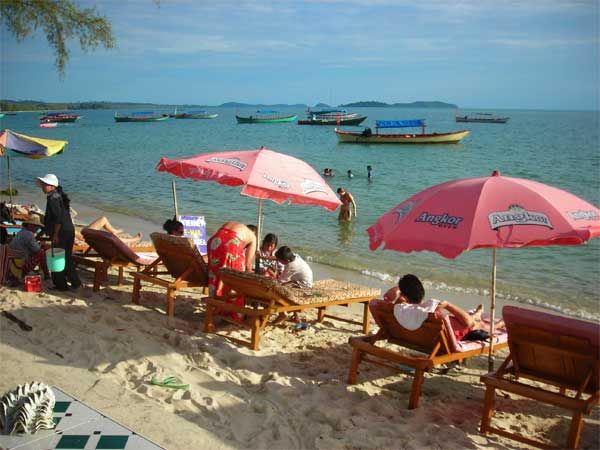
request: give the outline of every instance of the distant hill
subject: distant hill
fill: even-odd
[[[260,107],[297,107],[306,108],[307,105],[303,104],[251,104],[235,102],[226,102],[218,106],[221,107],[230,107],[234,108],[253,107],[251,108]]]
[[[174,109],[176,105],[170,105],[147,103],[125,102],[86,101],[84,102],[47,102],[36,100],[14,100],[0,99],[0,111],[29,111],[36,110],[40,111],[53,110],[78,110],[101,109],[128,109],[132,110],[141,108],[146,109]],[[201,105],[180,105],[177,107],[201,107]]]
[[[35,110],[39,111],[54,110],[78,110],[101,109],[118,110],[125,109],[132,110],[141,109],[172,110],[176,107],[181,109],[192,108],[204,108],[211,105],[186,104],[182,105],[129,102],[90,101],[76,102],[46,102],[38,100],[18,100],[0,99],[0,111],[30,111]],[[451,108],[456,109],[458,105],[437,101],[418,101],[410,103],[395,103],[391,104],[375,101],[361,101],[340,105],[338,107],[395,107],[418,108]],[[306,104],[252,104],[236,102],[227,102],[217,106],[225,108],[270,108],[291,107],[304,109],[308,108]],[[315,105],[315,108],[332,108],[332,106],[321,102]]]
[[[450,108],[455,109],[459,107],[455,104],[453,104],[437,101],[417,101],[410,103],[397,103],[389,104],[384,102],[372,101],[361,101],[345,104],[339,105],[342,107],[390,107],[423,108]]]

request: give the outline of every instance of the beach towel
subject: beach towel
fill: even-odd
[[[440,302],[439,300],[432,299],[420,304],[412,304],[406,303],[396,304],[394,307],[394,316],[400,325],[405,328],[412,331],[420,328],[423,323],[427,318],[429,313],[434,313]]]

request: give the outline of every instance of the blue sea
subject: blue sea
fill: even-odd
[[[264,227],[308,259],[394,282],[399,274],[410,272],[434,283],[437,288],[485,294],[489,290],[491,271],[491,250],[481,249],[464,253],[453,261],[428,252],[407,254],[391,251],[369,251],[366,230],[379,216],[404,199],[429,186],[457,178],[486,176],[498,169],[503,175],[533,179],[571,192],[596,205],[600,205],[600,131],[599,112],[507,110],[495,111],[511,118],[507,124],[455,123],[452,109],[360,108],[355,110],[368,116],[364,124],[373,126],[375,120],[425,118],[430,132],[442,132],[467,128],[472,133],[458,145],[373,145],[339,144],[332,127],[299,126],[295,123],[271,124],[236,124],[235,113],[252,114],[254,109],[210,108],[220,116],[211,120],[171,120],[153,123],[114,123],[112,111],[79,111],[83,117],[78,123],[61,125],[53,129],[40,129],[36,113],[22,113],[0,119],[0,127],[35,136],[68,140],[70,144],[62,155],[42,160],[11,158],[13,179],[17,189],[34,190],[33,179],[48,172],[57,174],[64,188],[76,202],[147,219],[159,224],[172,215],[171,175],[154,171],[160,157],[178,158],[202,152],[267,147],[305,160],[321,173],[326,166],[334,169],[335,177],[329,180],[333,189],[343,186],[354,195],[358,205],[358,218],[350,224],[338,224],[337,214],[315,207],[266,203]],[[600,320],[598,297],[600,282],[600,238],[582,246],[511,249],[499,249],[497,257],[497,288],[500,296],[509,300],[542,306],[575,316]],[[256,224],[257,200],[239,195],[240,190],[211,183],[177,179],[177,193],[180,213],[205,215],[210,234],[228,219]],[[6,187],[6,163],[2,157],[0,186]],[[373,181],[368,183],[366,165],[373,166]],[[281,112],[296,112],[300,118],[304,113],[301,109],[281,108]],[[348,168],[356,175],[352,180],[345,177]]]

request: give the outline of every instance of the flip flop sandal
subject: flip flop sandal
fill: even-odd
[[[183,383],[180,379],[176,377],[170,376],[161,381],[154,377],[151,380],[151,384],[154,385],[174,389],[189,389],[189,384]]]

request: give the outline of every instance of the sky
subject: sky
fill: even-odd
[[[181,104],[218,105],[225,102],[309,104],[324,102],[332,105],[367,100],[388,102],[442,101],[468,108],[574,110],[598,110],[600,101],[599,0],[183,0],[74,0],[79,6],[94,7],[112,23],[118,48],[107,50],[102,48],[86,53],[80,50],[78,40],[68,41],[71,54],[63,81],[54,68],[54,56],[41,29],[20,43],[0,24],[0,98],[52,101],[124,101]]]

